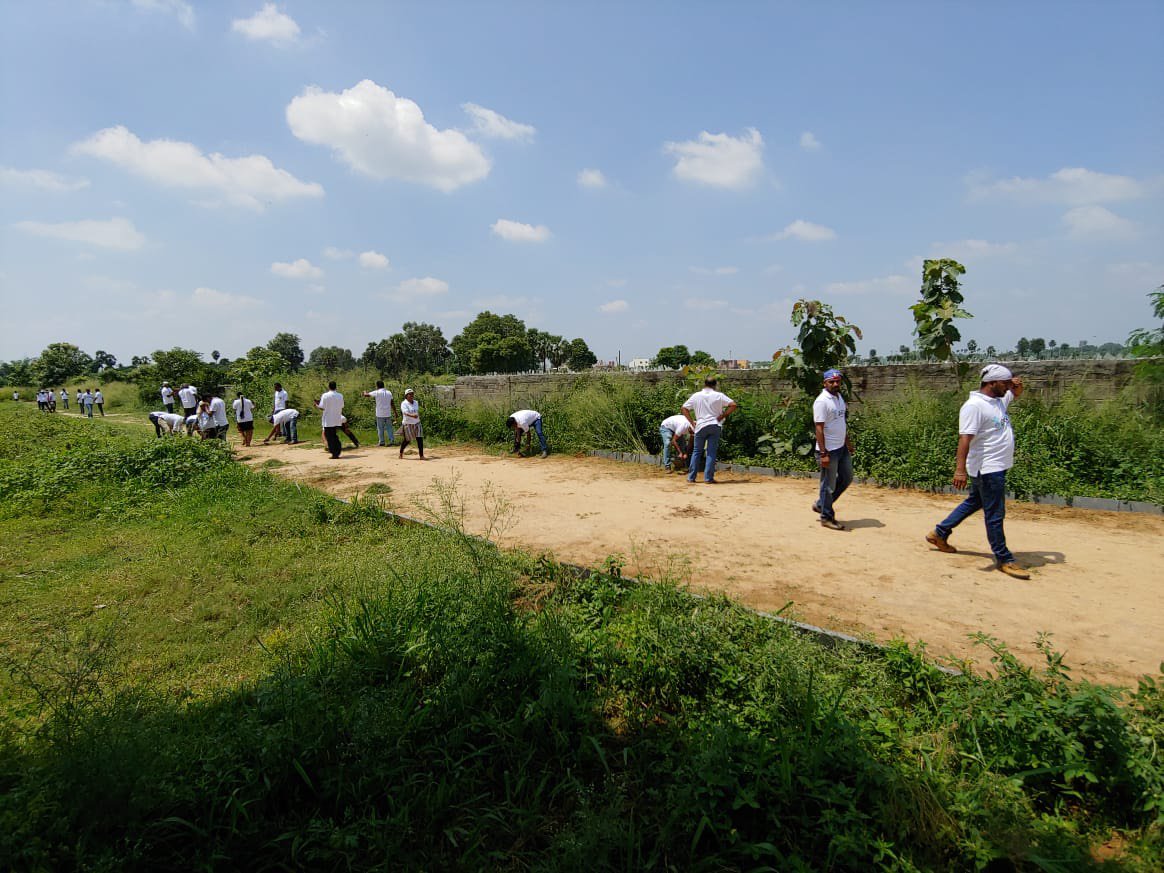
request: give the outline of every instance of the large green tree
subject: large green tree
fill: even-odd
[[[691,362],[691,354],[686,345],[681,344],[668,347],[661,347],[652,361],[652,365],[672,369],[678,369]]]
[[[450,343],[455,356],[455,364],[458,372],[482,373],[493,372],[517,372],[531,368],[533,361],[533,353],[530,347],[524,322],[512,314],[497,315],[487,310],[478,314]]]
[[[527,332],[527,338],[533,357],[533,363],[534,367],[541,366],[545,372],[547,362],[553,358],[555,353],[564,343],[563,337],[539,330],[531,327]]]
[[[297,372],[304,362],[304,353],[301,347],[299,338],[296,334],[285,332],[280,332],[268,342],[267,347],[280,355],[284,362],[286,371]]]
[[[353,368],[356,362],[351,350],[336,346],[319,346],[311,352],[307,362],[307,367],[332,373]]]
[[[691,355],[689,363],[692,366],[702,368],[715,368],[718,362],[708,352],[701,350],[696,350]]]
[[[285,371],[285,360],[279,353],[267,347],[258,346],[251,349],[246,356],[233,360],[227,372],[230,382],[249,396],[263,395],[274,378]]]
[[[567,365],[571,370],[580,371],[589,369],[597,362],[597,358],[582,338],[574,338],[570,343],[569,356],[567,360]]]
[[[834,313],[830,306],[819,301],[802,299],[793,304],[791,323],[798,328],[797,347],[787,347],[773,354],[774,368],[778,375],[793,382],[809,397],[815,397],[820,392],[823,371],[833,367],[843,367],[855,352],[857,339],[863,338],[860,328]],[[846,393],[852,390],[847,375],[844,380]]]
[[[430,373],[435,374],[444,372],[452,353],[441,329],[436,325],[420,322],[405,322],[402,327],[402,333],[398,334],[401,341],[406,369],[413,373]]]
[[[44,349],[36,361],[34,369],[37,379],[44,385],[58,385],[76,377],[90,373],[93,368],[93,359],[74,345],[69,343],[53,343]]]

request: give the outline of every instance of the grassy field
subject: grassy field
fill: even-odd
[[[455,494],[432,495],[445,531],[398,525],[380,511],[392,494],[346,504],[234,463],[220,444],[156,438],[145,428],[48,416],[4,404],[0,414],[0,869],[480,869],[1069,870],[1094,868],[1157,870],[1164,860],[1161,812],[1164,685],[1148,677],[1134,693],[1075,682],[1049,646],[1046,670],[1031,672],[990,639],[997,680],[944,674],[902,643],[877,656],[858,648],[825,648],[721,598],[696,599],[671,580],[627,581],[614,560],[585,580],[543,557],[499,552],[456,527]]]

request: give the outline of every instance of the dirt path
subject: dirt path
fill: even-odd
[[[287,463],[276,471],[347,497],[377,483],[390,487],[389,501],[398,512],[415,515],[414,498],[431,492],[432,480],[458,478],[472,526],[480,530],[484,521],[482,487],[490,483],[513,503],[513,523],[501,542],[591,567],[615,551],[627,556],[629,575],[679,574],[696,588],[721,590],[760,610],[778,610],[791,600],[797,619],[883,641],[896,636],[926,641],[932,654],[984,659],[986,654],[967,639],[978,630],[1004,639],[1025,661],[1038,662],[1033,642],[1040,631],[1050,632],[1077,677],[1134,685],[1135,677],[1156,670],[1164,656],[1164,521],[1163,517],[1043,507],[1019,503],[1008,504],[1007,539],[1019,562],[1033,569],[1030,582],[1014,581],[994,570],[980,515],[969,520],[954,535],[960,554],[947,555],[931,550],[921,537],[957,503],[954,497],[855,485],[838,504],[838,517],[852,529],[842,533],[822,529],[810,509],[816,490],[814,481],[720,474],[720,486],[688,485],[681,475],[667,476],[657,469],[589,458],[516,459],[486,455],[466,447],[433,447],[423,464],[411,453],[400,461],[395,448],[362,447],[333,462],[318,444],[240,448],[240,458],[257,465],[272,458]]]

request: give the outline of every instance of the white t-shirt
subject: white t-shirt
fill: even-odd
[[[273,414],[273,424],[280,425],[298,418],[299,414],[298,410],[289,408],[285,408]]]
[[[184,416],[163,411],[150,413],[150,418],[155,419],[160,423],[165,425],[171,433],[175,433],[180,430],[185,421]]]
[[[695,393],[683,404],[683,408],[691,410],[696,418],[695,433],[710,425],[720,425],[719,416],[727,406],[734,402],[730,397],[714,389],[705,387],[700,391]]]
[[[81,398],[83,405],[92,405],[94,402],[93,394],[92,396],[87,390]]]
[[[329,390],[323,394],[316,406],[322,410],[321,421],[322,427],[339,427],[342,422],[344,402],[343,395],[337,391]]]
[[[378,418],[393,418],[393,396],[391,391],[385,388],[378,388],[371,391],[367,395],[375,398],[375,416]]]
[[[522,432],[527,432],[541,416],[539,412],[531,410],[520,410],[513,413],[511,416],[518,425],[518,429]]]
[[[967,461],[967,473],[971,477],[1008,470],[1014,465],[1014,435],[1007,408],[1015,397],[1010,390],[1001,398],[991,398],[977,391],[971,391],[968,399],[961,408],[959,419],[959,435],[972,435]]]
[[[197,391],[192,387],[189,386],[179,389],[178,394],[184,409],[194,408],[197,404]]]
[[[823,389],[813,403],[813,418],[814,424],[819,423],[823,424],[825,444],[824,448],[830,451],[841,448],[845,445],[847,432],[846,413],[846,403],[840,394],[833,395],[827,389]],[[816,446],[817,450],[822,450],[818,442]]]
[[[222,427],[228,425],[225,403],[220,397],[213,396],[209,402],[209,411],[214,427]]]
[[[402,417],[402,424],[410,424],[414,425],[419,424],[419,409],[418,402],[414,400],[404,400],[400,405]]]
[[[194,414],[187,416],[184,420],[187,427],[197,426],[199,421],[199,414]]]
[[[163,386],[160,391],[163,404],[171,404],[173,401],[174,391],[168,386]]]
[[[102,393],[99,389],[94,396],[94,402],[98,404],[103,404],[104,398]]]
[[[281,389],[274,392],[273,407],[273,411],[276,412],[280,411],[286,408],[288,399],[288,394],[286,390]]]
[[[61,400],[67,400],[67,392],[63,389],[61,389],[59,393]]]
[[[232,406],[236,417],[236,421],[241,423],[250,422],[254,420],[253,412],[254,406],[253,402],[248,398],[243,397],[233,401]]]
[[[668,417],[662,421],[661,427],[671,431],[676,438],[684,435],[692,430],[691,424],[685,416],[681,414],[677,414]]]

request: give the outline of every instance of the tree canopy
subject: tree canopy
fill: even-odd
[[[304,353],[301,347],[299,337],[295,334],[284,332],[279,332],[268,343],[266,347],[279,354],[283,360],[287,371],[292,372],[297,372],[304,362]]]

